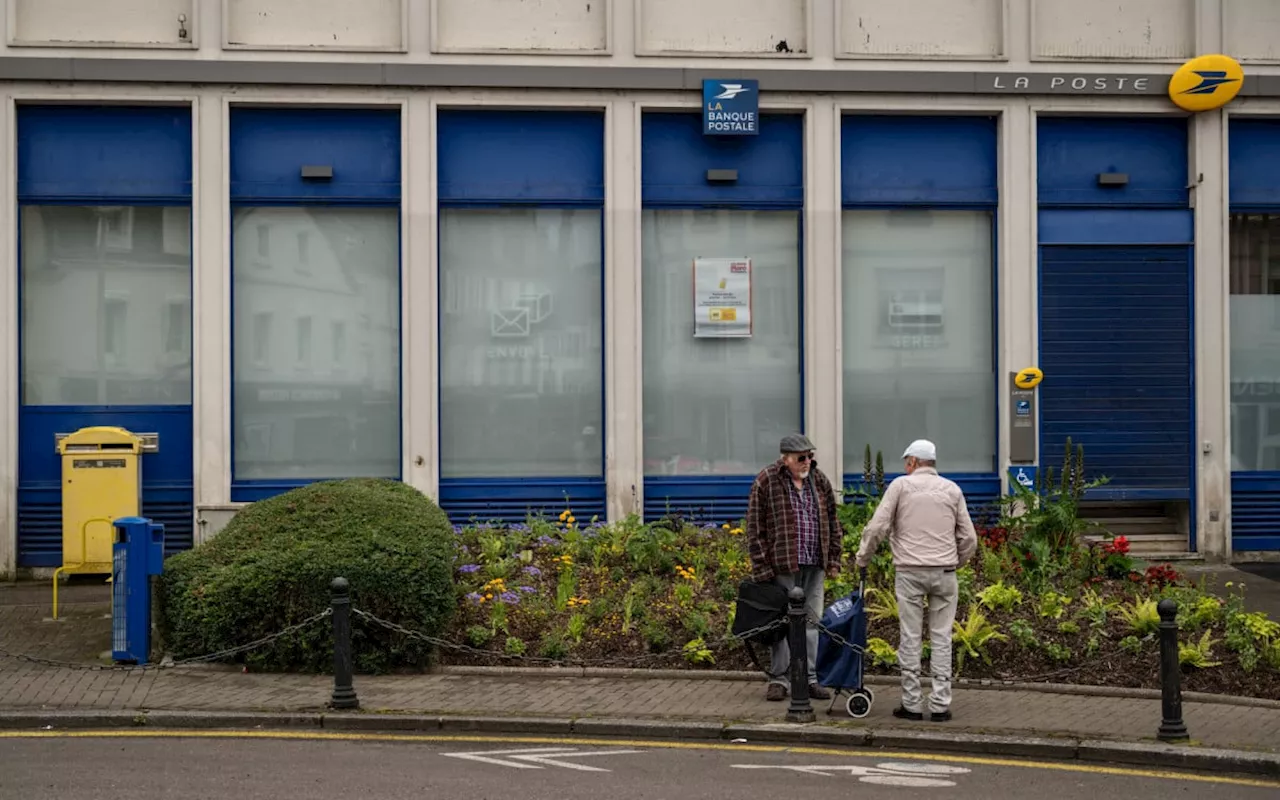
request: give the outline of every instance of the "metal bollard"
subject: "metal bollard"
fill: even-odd
[[[345,578],[337,577],[331,582],[331,603],[333,628],[334,686],[330,706],[335,709],[359,709],[359,701],[353,685],[353,655],[351,643],[350,607],[349,584]]]
[[[786,721],[794,723],[815,723],[816,717],[810,701],[808,678],[808,662],[806,636],[808,623],[803,590],[799,587],[793,587],[788,594],[789,602],[788,614],[790,627],[788,640],[790,652],[790,704],[786,716]]]
[[[1185,742],[1189,740],[1189,734],[1183,719],[1181,685],[1181,672],[1176,618],[1177,602],[1165,598],[1158,605],[1158,611],[1161,621],[1159,626],[1160,644],[1160,666],[1162,697],[1162,721],[1156,738],[1165,742]]]

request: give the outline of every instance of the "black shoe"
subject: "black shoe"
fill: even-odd
[[[809,695],[811,699],[820,700],[827,700],[832,698],[831,692],[826,688],[815,682],[809,685]]]
[[[786,687],[772,682],[768,687],[766,693],[766,701],[779,702],[787,699],[788,693]]]
[[[942,712],[932,712],[930,718],[932,722],[948,722],[952,720],[952,714],[949,709]]]
[[[924,716],[922,712],[916,712],[910,711],[901,706],[897,706],[892,712],[894,717],[905,720],[912,721],[923,721]]]

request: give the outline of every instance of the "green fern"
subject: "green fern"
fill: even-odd
[[[1194,669],[1202,669],[1220,666],[1221,662],[1213,661],[1212,647],[1218,640],[1212,639],[1210,631],[1206,630],[1198,643],[1187,642],[1179,644],[1179,662],[1182,667]]]
[[[1008,637],[1004,634],[979,611],[971,607],[963,624],[957,621],[953,626],[953,640],[955,647],[956,670],[957,674],[962,670],[965,660],[970,657],[979,658],[986,664],[990,665],[992,661],[987,647],[994,642],[1008,641]]]
[[[1159,631],[1160,619],[1156,601],[1148,599],[1144,601],[1139,600],[1128,606],[1119,608],[1119,614],[1131,631],[1139,636],[1153,635]]]
[[[871,587],[867,591],[867,611],[869,618],[873,621],[897,621],[899,617],[899,608],[895,591]]]

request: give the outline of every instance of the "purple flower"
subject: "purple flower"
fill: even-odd
[[[481,595],[475,592],[471,592],[465,596],[467,600],[474,604],[478,605],[481,599]]]
[[[476,564],[468,564],[460,567],[459,572],[468,574],[477,572],[481,569],[480,565]]]
[[[513,592],[508,591],[502,593],[499,597],[504,603],[513,604],[518,604],[520,600],[519,596]]]
[[[559,545],[559,541],[552,537],[544,535],[537,538],[537,545],[545,547],[551,547]]]
[[[527,566],[521,571],[525,574],[531,577],[539,577],[542,575],[542,571],[538,567],[534,566]]]
[[[517,588],[520,592],[527,593],[533,593],[537,591],[534,587],[528,586],[521,586]]]

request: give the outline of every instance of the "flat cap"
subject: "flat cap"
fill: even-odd
[[[789,434],[783,437],[780,443],[780,453],[800,453],[814,451],[816,448],[809,438],[802,434]]]

